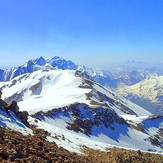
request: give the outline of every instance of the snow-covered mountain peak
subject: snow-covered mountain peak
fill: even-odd
[[[17,67],[11,68],[13,69],[2,70],[2,72],[0,72],[0,81],[8,81],[20,75],[27,73],[36,71],[42,69],[50,67],[58,68],[59,69],[63,69],[76,70],[78,66],[73,62],[72,61],[63,59],[57,56],[50,58],[46,58],[45,60],[42,56],[35,59],[30,60],[22,65]]]
[[[46,61],[42,56],[38,58],[33,60],[34,64],[41,65],[39,66],[44,66],[46,63]]]
[[[54,69],[45,69],[33,72],[34,73],[25,74],[17,77],[13,80],[11,80],[8,84],[9,89],[5,91],[3,91],[3,98],[11,97],[6,101],[8,101],[12,98],[17,101],[19,102],[19,104],[20,108],[26,110],[26,107],[30,109],[31,112],[35,111],[36,112],[41,109],[44,108],[53,107],[57,107],[67,105],[76,102],[80,101],[81,102],[85,102],[86,97],[85,93],[89,93],[89,90],[79,88],[79,87],[81,83],[81,78],[77,77],[75,77],[75,71],[65,70],[57,70],[53,68]],[[29,108],[29,103],[30,103],[30,107]]]
[[[62,60],[64,59],[58,56],[54,56],[54,57],[47,58],[45,59],[49,61],[54,60]]]

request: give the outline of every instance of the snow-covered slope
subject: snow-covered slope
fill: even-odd
[[[154,74],[152,75],[151,75],[147,78],[139,83],[132,86],[127,86],[119,89],[118,92],[120,94],[126,97],[132,101],[147,109],[149,111],[156,114],[160,114],[163,115],[163,76],[159,76],[155,74]]]
[[[1,86],[1,90],[3,91],[3,97],[6,102],[11,102],[9,101],[14,100],[19,103],[20,109],[28,110],[31,114],[40,111],[46,111],[50,108],[56,108],[66,106],[75,103],[75,102],[87,104],[91,106],[93,105],[98,106],[105,105],[114,109],[120,114],[125,114],[146,115],[150,115],[150,113],[142,108],[134,104],[127,100],[122,98],[110,90],[107,89],[84,77],[87,77],[79,71],[67,70],[63,70],[51,68],[37,71],[19,76],[8,82],[3,82]]]
[[[145,127],[151,131],[150,133],[138,130],[135,122],[128,122],[126,117],[136,117],[137,119],[145,115],[147,120],[152,114],[133,103],[127,100],[110,90],[92,81],[84,74],[79,71],[69,70],[62,70],[51,68],[42,70],[36,71],[32,73],[24,74],[15,78],[10,81],[0,84],[3,93],[2,98],[8,102],[12,100],[16,100],[19,106],[22,111],[28,111],[30,115],[29,120],[30,123],[39,128],[46,130],[51,133],[46,139],[50,141],[55,141],[58,145],[75,152],[80,153],[83,145],[91,148],[100,149],[104,149],[112,145],[128,148],[146,150],[161,151],[162,143],[158,142],[154,146],[151,142],[153,135],[157,135],[160,130],[159,130],[162,126],[161,120],[159,120],[157,125]]]
[[[137,117],[137,122],[139,118],[140,124],[130,120],[131,125],[123,124],[116,123],[109,127],[105,127],[104,125],[93,126],[92,134],[87,135],[81,131],[70,130],[67,126],[72,123],[73,118],[71,114],[68,114],[71,116],[65,116],[64,114],[58,116],[58,117],[44,116],[37,118],[30,117],[29,122],[39,128],[43,129],[52,134],[46,138],[48,139],[46,140],[57,143],[57,145],[63,147],[71,152],[82,153],[83,146],[84,147],[92,148],[98,150],[105,150],[111,147],[118,147],[135,150],[140,150],[158,152],[163,154],[163,150],[161,149],[162,145],[162,139],[161,130],[163,126],[163,117],[157,119],[157,117],[154,121],[150,120],[153,118],[144,118],[142,122],[142,117]],[[149,126],[143,124],[146,120],[151,122]],[[156,139],[159,137],[161,139]],[[155,143],[155,144],[150,143],[152,142]]]
[[[30,74],[26,74],[18,77],[13,80],[12,80],[7,84],[8,86],[5,85],[3,90],[2,88],[3,94],[3,98],[9,103],[10,99],[18,101],[20,106],[21,110],[28,110],[29,113],[35,113],[42,110],[45,111],[49,110],[51,108],[55,108],[68,105],[75,102],[88,103],[86,99],[86,95],[85,94],[90,92],[90,89],[83,89],[79,88],[80,83],[82,82],[81,79],[74,76],[75,71],[63,70],[48,69],[46,70],[41,70],[34,72]]]

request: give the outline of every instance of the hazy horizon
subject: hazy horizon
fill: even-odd
[[[0,1],[0,57],[0,68],[18,66],[29,60],[41,56],[45,57],[58,56],[65,59],[71,60],[77,64],[92,67],[97,67],[107,69],[110,64],[124,62],[128,60],[133,60],[151,63],[157,63],[161,64],[163,61],[163,41],[162,37],[163,33],[162,26],[163,28],[163,1],[143,0],[145,1],[137,0],[123,0],[125,1],[111,0],[96,1],[90,0],[80,0],[76,1],[72,0],[68,1],[64,0],[51,0],[47,1],[41,0],[30,0],[26,1],[16,0],[8,0],[4,1]]]
[[[101,66],[97,66],[89,64],[88,65],[86,64],[80,64],[80,61],[79,63],[67,58],[64,58],[60,56],[57,57],[59,57],[66,60],[70,60],[76,64],[79,65],[85,66],[91,68],[98,68],[106,70],[112,69],[118,66],[126,65],[130,65],[133,64],[133,68],[135,63],[138,67],[139,64],[142,69],[144,64],[144,67],[149,67],[156,66],[161,67],[162,64],[163,66],[163,63],[152,63],[140,61],[138,61],[131,59],[119,62],[110,62],[107,66],[105,65]],[[4,67],[0,65],[0,69],[5,70],[5,69],[9,69],[11,68],[20,66],[24,64],[30,60],[36,59],[40,57],[43,57],[44,59],[54,57],[56,56],[45,57],[43,56],[39,56],[35,58],[30,58],[29,60],[25,60],[21,63],[18,63],[18,62],[14,64],[5,66]]]

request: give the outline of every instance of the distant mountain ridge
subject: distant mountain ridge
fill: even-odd
[[[163,62],[162,64],[158,64],[150,63],[143,62],[132,60],[128,60],[128,61],[117,64],[112,66],[113,70],[113,71],[118,73],[118,72],[122,73],[135,71],[143,69],[147,71],[147,70],[151,72],[152,73],[157,73],[159,75],[163,75]]]
[[[25,73],[33,72],[38,70],[41,69],[49,67],[54,67],[60,69],[68,69],[73,70],[77,69],[78,66],[76,64],[69,60],[68,61],[59,57],[55,57],[44,59],[42,56],[36,59],[30,60],[24,64],[20,66],[5,70],[0,70],[0,81],[8,81],[16,77]]]
[[[150,74],[147,78],[140,82],[134,85],[130,86],[126,86],[119,89],[118,92],[120,94],[137,104],[149,111],[155,114],[159,114],[163,115],[163,76],[159,76],[156,74],[152,74],[151,76]]]
[[[8,81],[20,75],[27,73],[33,72],[41,69],[50,68],[55,68],[65,70],[80,70],[80,71],[85,73],[93,80],[105,86],[116,88],[117,86],[117,82],[114,78],[113,80],[112,74],[108,71],[107,71],[100,69],[94,69],[83,66],[79,66],[77,65],[73,62],[69,60],[66,60],[57,56],[44,59],[42,56],[38,58],[30,60],[24,64],[20,66],[5,70],[0,70],[0,81]]]
[[[41,57],[34,59],[30,60],[24,64],[13,68],[4,70],[0,70],[0,81],[8,81],[20,75],[27,73],[36,71],[41,69],[50,68],[48,67],[55,68],[65,70],[78,70],[87,74],[90,78],[91,79],[100,84],[107,87],[113,88],[117,88],[121,86],[122,85],[132,85],[137,83],[145,79],[149,74],[156,73],[159,75],[163,74],[163,69],[162,71],[161,64],[159,67],[155,67],[146,63],[141,62],[137,62],[133,60],[130,61],[130,60],[117,67],[114,67],[114,69],[109,69],[112,71],[107,71],[102,69],[96,68],[91,68],[75,64],[75,63],[69,60],[66,60],[57,56],[49,58],[45,58]]]

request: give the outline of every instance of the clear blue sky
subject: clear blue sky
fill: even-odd
[[[7,67],[23,63],[27,60],[41,56],[45,57],[49,57],[57,55],[66,59],[72,60],[78,64],[89,65],[95,67],[107,68],[109,63],[123,61],[130,59],[149,62],[163,62],[163,0],[0,0],[0,67]]]

